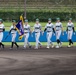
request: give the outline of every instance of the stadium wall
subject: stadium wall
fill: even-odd
[[[3,42],[11,42],[11,33],[9,36],[5,41],[5,37],[7,36],[8,32],[7,30],[6,32],[4,32]],[[61,35],[60,40],[63,42],[68,42],[67,37],[67,35],[65,31],[64,30],[64,35]],[[43,36],[41,33],[40,38],[41,43],[42,42],[46,42],[47,40],[46,35],[46,31]],[[34,33],[31,35],[30,33],[30,36],[28,40],[31,42],[35,42],[35,33]],[[19,42],[23,42],[24,41],[24,37],[22,40],[18,40],[19,34],[18,36],[18,32],[17,34],[16,41]],[[56,37],[57,36],[53,35],[51,40],[54,42],[56,42]],[[76,35],[73,35],[72,39],[75,43],[76,41]],[[33,38],[32,36],[33,35]]]

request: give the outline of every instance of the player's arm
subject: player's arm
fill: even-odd
[[[73,30],[73,32],[75,32],[74,23],[72,28]]]
[[[45,32],[47,30],[47,26],[46,24],[44,31]]]
[[[55,28],[53,24],[53,31],[55,34]]]
[[[3,25],[3,33],[5,31],[5,27]]]
[[[62,34],[63,36],[64,34],[64,32],[62,23],[61,22]]]

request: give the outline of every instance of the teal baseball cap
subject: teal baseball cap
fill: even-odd
[[[56,18],[56,20],[60,20],[60,18]]]
[[[51,21],[51,18],[49,18],[48,21]]]
[[[2,18],[1,20],[0,18],[0,22],[3,22]]]
[[[39,21],[38,17],[36,20],[37,21]]]
[[[25,21],[26,22],[28,22],[27,18]]]
[[[69,20],[72,20],[72,18],[69,18]]]
[[[16,23],[16,20],[13,20],[11,21]]]

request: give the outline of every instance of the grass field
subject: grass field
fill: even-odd
[[[3,42],[4,44],[8,46],[9,45],[11,45],[11,42]],[[63,42],[62,45],[64,46],[68,46],[68,42]],[[22,45],[23,47],[24,43],[25,42],[18,42],[18,45]],[[47,42],[41,42],[43,46],[46,46],[47,44]],[[31,42],[29,43],[33,46],[35,46],[35,42]],[[76,42],[74,42],[74,46],[76,46]],[[54,42],[54,46],[55,45],[58,43]]]
[[[9,31],[10,27],[12,24],[12,22],[4,22],[5,27],[6,31]],[[42,26],[42,30],[44,30],[44,28],[47,23],[45,22],[40,22]],[[29,24],[31,27],[32,30],[33,28],[33,27],[35,23],[36,22],[29,22]],[[67,22],[62,22],[64,30],[65,31],[66,30],[66,26]],[[76,28],[76,22],[74,22],[75,30]],[[55,22],[52,23],[55,24]]]

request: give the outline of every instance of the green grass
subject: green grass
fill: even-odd
[[[5,27],[6,31],[9,31],[10,27],[12,24],[12,22],[4,22]],[[48,22],[40,22],[42,26],[42,30],[44,30],[44,28],[47,23]],[[31,27],[32,30],[33,28],[33,27],[35,23],[36,22],[29,22],[29,24]],[[62,22],[63,26],[63,29],[66,30],[66,26],[67,22]],[[76,30],[76,23],[74,21],[75,28]],[[54,22],[53,22],[54,24],[56,23]]]
[[[6,45],[11,45],[11,42],[2,42]],[[67,46],[68,44],[68,42],[63,42],[62,44],[63,46]],[[24,42],[18,42],[18,45],[24,45]],[[42,45],[45,46],[47,45],[47,42],[42,42]],[[35,45],[35,42],[30,42],[31,45]],[[76,46],[76,42],[74,42],[74,46]],[[58,43],[54,42],[54,46],[55,45]]]

